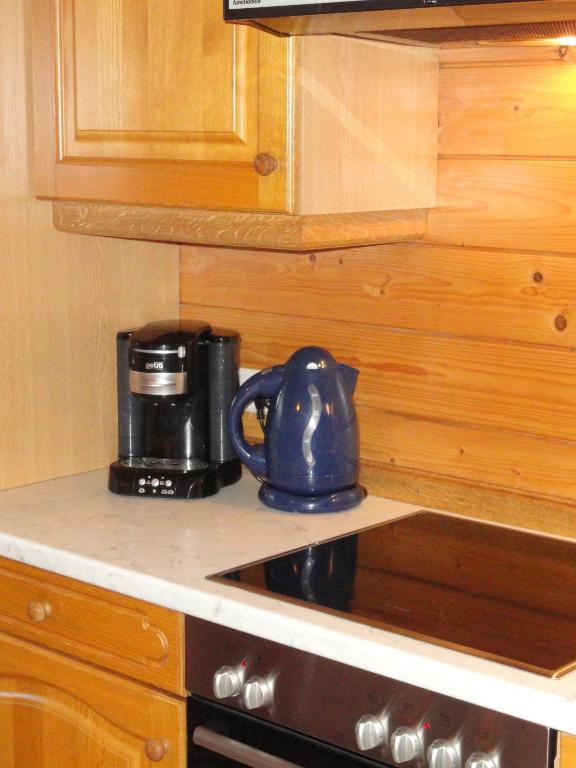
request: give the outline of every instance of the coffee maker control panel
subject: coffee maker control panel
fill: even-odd
[[[159,477],[151,477],[149,474],[148,477],[140,477],[138,481],[138,493],[141,495],[148,494],[157,495],[158,493],[162,495],[170,495],[174,496],[176,492],[174,488],[173,489],[174,483],[170,478]]]
[[[209,494],[213,484],[217,491],[216,484],[219,472],[227,471],[225,466],[217,467],[199,459],[167,459],[132,458],[116,462],[120,467],[126,470],[124,492],[143,497],[174,498],[199,498]]]

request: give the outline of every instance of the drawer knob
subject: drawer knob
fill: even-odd
[[[266,153],[260,153],[256,155],[253,163],[253,167],[258,174],[262,176],[267,176],[274,172],[278,167],[278,159],[271,155]]]
[[[39,623],[45,620],[52,612],[52,606],[47,602],[32,601],[27,605],[27,614],[31,621],[35,623]]]
[[[169,749],[169,742],[165,739],[150,739],[146,741],[145,750],[146,755],[151,762],[160,762],[166,755]]]

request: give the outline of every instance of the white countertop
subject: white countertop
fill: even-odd
[[[263,637],[307,651],[576,735],[576,672],[554,680],[299,606],[206,580],[205,576],[410,513],[421,507],[371,496],[360,507],[343,513],[312,516],[274,512],[257,501],[257,482],[249,477],[203,501],[169,501],[115,496],[106,491],[107,471],[98,471],[0,492],[0,555]]]

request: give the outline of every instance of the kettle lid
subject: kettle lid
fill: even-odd
[[[287,363],[287,368],[293,370],[323,370],[336,368],[337,363],[331,353],[325,349],[317,346],[308,346],[299,349],[290,357]]]

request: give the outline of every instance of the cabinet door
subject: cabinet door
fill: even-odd
[[[164,768],[183,768],[185,764],[185,700],[175,699],[21,641],[0,634],[0,768],[142,768],[153,765],[158,759]]]
[[[559,744],[558,757],[556,763],[557,768],[576,768],[576,737],[563,733],[559,735]]]
[[[222,18],[222,3],[217,0],[34,0],[34,93],[36,120],[37,193],[40,197],[133,204],[177,206],[237,210],[286,211],[289,207],[291,175],[289,93],[292,63],[291,42],[242,26],[226,24]],[[266,176],[265,163],[256,171],[253,162],[260,153],[276,158],[277,168]]]

